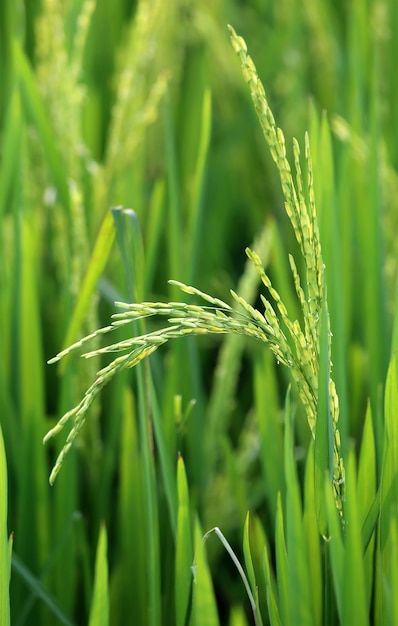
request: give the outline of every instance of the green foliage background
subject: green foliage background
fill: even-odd
[[[246,565],[252,589],[258,586],[259,608],[264,624],[398,623],[398,582],[396,376],[394,361],[386,374],[398,340],[394,324],[398,212],[398,88],[396,76],[398,9],[395,0],[323,0],[235,1],[155,0],[99,2],[84,0],[13,2],[0,2],[0,418],[8,469],[8,522],[5,530],[5,470],[0,462],[0,525],[1,609],[7,615],[9,532],[14,532],[10,595],[12,624],[228,624],[235,626],[253,623],[244,587],[223,546],[210,537],[203,548],[200,537],[213,526],[219,526]],[[70,452],[54,487],[47,480],[63,438],[43,448],[42,437],[79,399],[105,361],[68,358],[57,367],[45,365],[60,349],[109,322],[114,300],[177,300],[182,296],[168,278],[183,281],[230,303],[230,287],[252,303],[257,302],[259,282],[243,251],[249,243],[258,251],[293,320],[300,315],[287,258],[298,247],[284,209],[277,173],[265,145],[226,27],[229,22],[245,37],[278,124],[286,133],[288,156],[293,135],[301,141],[309,130],[317,207],[331,318],[333,375],[339,397],[342,452],[347,464],[347,528],[343,533],[331,501],[326,504],[332,548],[318,536],[311,482],[313,455],[305,413],[293,388],[285,400],[290,376],[262,346],[239,337],[183,339],[157,352],[140,369],[117,376],[92,408],[76,445]],[[109,207],[131,207],[135,213],[123,213],[117,234]],[[192,599],[192,566],[194,550],[197,572]]]

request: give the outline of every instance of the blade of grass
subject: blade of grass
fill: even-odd
[[[314,468],[314,482],[315,506],[319,532],[324,538],[327,534],[327,523],[325,507],[325,496],[324,492],[325,480],[325,474],[333,481],[333,427],[330,412],[330,400],[329,396],[330,374],[330,367],[329,346],[330,342],[326,298],[324,298],[321,310],[321,325],[320,344],[318,390],[317,416],[315,433],[314,452],[315,467]]]
[[[371,598],[374,579],[374,554],[377,517],[372,520],[368,514],[376,497],[376,483],[377,477],[375,444],[371,410],[371,405],[368,403],[363,431],[358,463],[358,494],[359,514],[362,525],[362,530],[361,534],[364,553],[364,563],[366,584],[367,598]],[[370,605],[366,608],[370,611]]]
[[[328,477],[325,477],[325,486],[324,491],[326,498],[326,508],[328,519],[329,537],[325,545],[325,549],[328,553],[327,563],[330,563],[332,575],[334,593],[336,598],[336,602],[339,620],[342,624],[344,586],[345,586],[344,575],[344,569],[345,549],[342,536],[342,529],[340,516],[336,508],[332,488]]]
[[[134,615],[137,624],[147,623],[148,617],[147,599],[149,595],[148,587],[149,583],[147,548],[148,535],[146,525],[146,517],[143,513],[145,505],[143,460],[139,448],[139,437],[135,401],[132,391],[127,385],[127,380],[123,377],[115,391],[121,400],[121,406],[118,406],[118,400],[113,397],[112,410],[121,414],[119,453],[117,460],[117,467],[120,482],[116,500],[117,514],[116,528],[118,539],[117,545],[120,553],[110,578],[110,596],[111,624],[120,625],[125,623],[126,615]]]
[[[250,517],[248,512],[246,519],[244,529],[243,550],[246,568],[251,589],[255,603],[254,607],[252,607],[254,614],[254,618],[255,624],[262,626],[263,623],[259,604],[258,587],[251,551],[249,533]]]
[[[108,582],[108,570],[107,547],[107,532],[104,524],[102,524],[100,530],[97,547],[95,570],[94,588],[91,608],[89,620],[89,626],[109,626],[109,605]]]
[[[271,512],[270,521],[274,526],[273,530],[275,533],[275,527],[278,493],[284,502],[286,487],[284,479],[283,456],[283,439],[282,422],[277,389],[277,384],[273,355],[267,351],[263,351],[262,355],[256,360],[254,372],[255,406],[257,414],[257,421],[260,435],[261,459],[264,476],[264,486],[268,507]]]
[[[156,485],[153,450],[152,429],[148,406],[148,386],[151,377],[148,360],[143,367],[139,365],[135,368],[138,392],[138,415],[140,434],[141,452],[143,456],[144,479],[145,485],[145,524],[148,565],[148,626],[157,626],[161,621],[160,560],[159,539],[159,524],[156,494]],[[144,264],[142,239],[136,214],[132,210],[114,209],[112,213],[115,221],[117,240],[121,252],[127,285],[127,290],[132,302],[143,299]],[[140,320],[139,327],[145,329],[144,320]],[[137,324],[133,324],[133,332],[137,328]]]
[[[398,600],[395,591],[397,589],[398,581],[398,526],[396,518],[392,520],[390,532],[391,534],[391,558],[390,595],[389,593],[390,606],[389,623],[396,624],[398,619]]]
[[[52,506],[51,514],[52,526],[52,547],[55,542],[61,543],[65,530],[65,522],[73,517],[79,506],[77,492],[79,465],[79,456],[77,450],[72,453],[65,472],[52,494],[51,502]],[[79,577],[76,568],[76,546],[73,535],[69,540],[63,544],[57,557],[54,571],[46,578],[58,600],[68,613],[72,614],[74,607],[75,586]],[[68,384],[67,378],[71,375],[66,375],[63,382]]]
[[[50,535],[49,522],[49,491],[44,478],[48,472],[46,453],[42,446],[38,446],[38,440],[46,430],[45,413],[45,383],[44,379],[42,345],[43,340],[40,317],[40,306],[37,287],[38,275],[38,263],[36,243],[36,224],[32,217],[20,212],[14,219],[16,243],[13,288],[14,325],[12,337],[13,348],[11,355],[13,390],[13,398],[19,420],[19,435],[23,434],[18,448],[16,503],[18,511],[15,527],[19,548],[26,564],[34,572],[38,571],[45,558],[48,548]],[[25,605],[26,591],[18,581],[13,587],[12,611],[18,611]],[[40,619],[40,610],[31,615],[31,620]],[[26,199],[22,196],[21,203]]]
[[[114,223],[111,212],[107,210],[98,233],[88,265],[79,291],[77,300],[71,317],[69,322],[63,347],[64,349],[76,340],[80,329],[89,309],[91,299],[99,279],[104,270],[109,257],[114,240],[115,233],[114,228]],[[68,362],[67,357],[60,366],[61,373],[65,373],[65,368]]]
[[[10,549],[11,541],[7,537],[7,518],[8,498],[7,469],[6,460],[2,430],[0,424],[0,623],[6,626],[10,625],[9,583],[10,582],[11,558]]]
[[[275,533],[275,546],[276,568],[276,578],[278,589],[280,615],[282,624],[288,624],[289,604],[289,580],[288,557],[286,548],[283,512],[283,508],[280,494],[278,494],[276,514]]]
[[[207,561],[205,551],[202,531],[198,520],[196,518],[194,536],[195,554],[193,567],[194,573],[193,598],[193,605],[190,626],[220,626],[215,596]]]
[[[188,442],[190,465],[190,473],[194,482],[199,484],[203,482],[203,475],[206,465],[203,461],[203,447],[205,427],[203,416],[202,398],[203,394],[198,353],[194,338],[190,338],[185,342],[175,342],[171,348],[172,352],[173,367],[169,369],[165,387],[166,406],[165,417],[167,428],[174,418],[173,411],[174,399],[175,395],[185,395],[196,400],[196,406],[191,416]],[[187,243],[188,239],[184,222],[182,189],[184,182],[178,160],[177,147],[177,130],[174,121],[170,93],[165,96],[165,122],[167,165],[167,181],[168,199],[167,222],[168,258],[168,275],[174,279],[181,276],[183,281],[187,277],[188,267],[188,252]],[[172,284],[170,290],[171,299],[175,299],[178,289]]]
[[[268,574],[265,569],[266,563],[266,558],[269,553],[269,540],[258,517],[254,514],[250,514],[250,525],[248,528],[248,546],[250,550],[250,555],[255,575],[255,583],[251,582],[254,598],[255,596],[257,607],[257,611],[262,620],[266,622],[266,617],[269,611],[268,603],[272,595],[276,593],[275,579],[269,570]],[[249,563],[246,567],[249,573]],[[275,603],[273,598],[274,607]]]
[[[343,578],[344,578],[343,591],[343,601],[342,626],[348,626],[352,624],[359,624],[366,626],[369,622],[368,608],[371,599],[366,597],[366,591],[364,566],[358,503],[357,492],[357,481],[355,467],[355,460],[352,452],[348,454],[347,471],[347,487],[345,508],[346,514],[346,535]]]
[[[323,612],[323,604],[330,607],[332,602],[327,574],[323,577],[323,563],[321,553],[321,547],[318,535],[319,529],[316,511],[316,504],[314,472],[314,445],[311,444],[307,454],[304,481],[304,499],[303,528],[305,533],[308,558],[308,567],[311,592],[311,598],[315,624],[322,624],[322,615],[327,616],[329,611],[325,608]],[[331,620],[325,626],[332,624]],[[324,490],[322,495],[325,497]],[[324,513],[326,517],[326,509]]]
[[[331,348],[331,359],[333,363],[333,375],[339,399],[340,415],[344,416],[348,414],[346,351],[347,339],[347,323],[346,282],[342,267],[342,244],[340,234],[339,211],[336,187],[331,132],[327,117],[324,112],[319,125],[318,118],[318,113],[312,105],[310,113],[310,124],[311,149],[314,171],[314,179],[315,193],[322,248],[322,254],[326,267],[326,277],[328,289],[328,295],[327,299],[330,318],[330,327],[333,337]],[[342,444],[342,455],[344,455],[349,425],[347,418],[338,422]]]
[[[290,387],[286,397],[285,414],[285,467],[286,489],[286,537],[288,572],[287,586],[288,592],[287,596],[288,606],[288,623],[294,623],[297,619],[299,623],[310,625],[314,623],[312,608],[310,583],[308,567],[308,556],[305,543],[305,536],[302,519],[302,511],[299,485],[294,455],[293,415],[290,400]]]
[[[397,517],[396,508],[398,489],[398,427],[396,418],[398,407],[398,386],[396,356],[394,353],[390,364],[387,376],[385,391],[385,429],[380,491],[380,509],[377,568],[376,573],[375,612],[379,620],[388,623],[388,618],[390,607],[389,596],[391,592],[390,586],[386,581],[390,580],[392,568],[392,559],[394,558],[392,540],[392,526],[396,521]]]
[[[264,575],[266,583],[266,597],[268,608],[268,614],[271,626],[281,626],[282,622],[280,616],[277,592],[276,583],[273,575],[271,569],[269,554],[269,550],[265,544],[264,549]]]
[[[390,365],[387,377],[385,395],[385,438],[382,473],[381,488],[380,538],[380,545],[382,554],[385,550],[388,539],[391,520],[394,515],[398,494],[398,425],[396,417],[398,406],[398,381],[397,374],[396,355],[394,355]],[[385,553],[388,560],[388,550]]]
[[[177,523],[177,490],[175,478],[173,470],[173,461],[176,455],[175,442],[175,436],[171,440],[166,438],[165,427],[163,422],[162,415],[153,380],[149,380],[149,391],[153,430],[157,450],[159,457],[159,462],[167,500],[171,528],[174,536],[176,535]]]
[[[211,534],[215,533],[231,558],[243,582],[250,602],[256,626],[261,623],[261,618],[258,613],[256,601],[251,589],[249,581],[238,558],[227,540],[219,528],[215,527],[206,533],[203,538],[205,542]],[[251,561],[251,557],[249,557],[250,563]],[[252,563],[250,567],[252,570]]]
[[[175,588],[176,622],[177,626],[185,626],[187,617],[192,584],[192,569],[193,555],[191,522],[190,517],[189,496],[188,487],[183,458],[179,456],[177,466],[178,507],[176,545],[175,570]]]
[[[185,279],[185,270],[183,242],[184,242],[182,213],[180,193],[180,185],[176,152],[175,139],[175,133],[172,110],[171,111],[170,97],[165,97],[165,104],[166,136],[167,162],[168,169],[167,174],[167,178],[169,202],[168,236],[169,250],[169,270],[168,275],[173,277],[173,279],[181,280]],[[171,294],[176,293],[176,288],[172,287]]]
[[[193,174],[190,198],[190,205],[189,214],[190,218],[189,231],[189,240],[191,243],[189,253],[190,265],[188,273],[188,279],[190,284],[194,284],[196,277],[196,273],[199,256],[199,250],[202,238],[203,202],[206,169],[207,157],[209,148],[211,133],[211,92],[207,87],[203,94],[203,99],[201,117],[201,121],[195,168]]]

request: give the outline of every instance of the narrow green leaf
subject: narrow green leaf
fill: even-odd
[[[97,547],[93,596],[89,621],[89,626],[109,626],[109,604],[108,581],[107,537],[105,525],[101,523]]]
[[[359,516],[362,526],[361,534],[364,557],[364,564],[367,589],[367,597],[371,599],[371,590],[373,586],[374,576],[374,552],[376,533],[376,524],[378,512],[375,508],[373,519],[369,514],[376,497],[376,483],[377,477],[375,441],[372,420],[372,415],[370,402],[369,401],[366,413],[358,464],[358,494]]]
[[[289,578],[288,561],[285,538],[284,531],[283,509],[280,495],[278,495],[277,503],[276,516],[275,544],[276,562],[276,578],[278,587],[279,603],[281,620],[282,624],[288,624],[289,604]]]
[[[126,615],[134,613],[137,624],[145,624],[148,620],[148,588],[149,582],[148,537],[145,506],[145,486],[143,460],[139,452],[139,443],[138,422],[133,393],[123,375],[119,379],[111,407],[116,414],[121,413],[119,452],[117,470],[119,478],[119,485],[117,501],[117,521],[116,530],[120,552],[120,557],[110,579],[111,611],[111,623],[122,624]],[[134,594],[131,584],[134,579]],[[119,395],[122,401],[119,406]]]
[[[346,323],[347,301],[346,284],[342,281],[344,262],[349,263],[342,242],[339,220],[339,204],[338,200],[331,130],[327,114],[324,110],[319,120],[319,108],[311,102],[310,111],[310,124],[309,135],[311,139],[311,151],[314,173],[314,186],[322,250],[322,257],[326,266],[325,272],[327,285],[327,300],[330,323],[333,338],[331,358],[333,362],[333,375],[339,398],[340,415],[347,415],[347,386]],[[342,443],[342,450],[344,453],[348,431],[349,420],[341,420],[339,427]]]
[[[153,428],[157,451],[159,456],[159,461],[161,473],[168,505],[171,528],[174,536],[176,535],[177,521],[177,490],[172,459],[176,457],[174,448],[166,438],[165,431],[165,427],[154,384],[151,378],[148,384]]]
[[[226,538],[218,527],[214,527],[204,535],[204,540],[208,539],[209,536],[214,533],[219,539],[224,547],[231,558],[242,580],[244,585],[252,608],[255,625],[259,626],[261,619],[257,610],[258,604],[255,599],[247,577],[245,572],[238,558],[230,544]]]
[[[7,471],[6,459],[1,424],[0,427],[0,623],[5,626],[10,624],[9,584],[10,578],[10,544],[7,535],[7,508],[8,504]]]
[[[268,609],[268,613],[271,626],[281,626],[281,621],[279,609],[279,602],[275,580],[271,568],[269,556],[269,551],[266,545],[264,547],[264,558],[263,567],[266,586],[266,596]]]
[[[288,623],[292,623],[296,620],[303,624],[313,624],[313,620],[307,549],[302,517],[301,494],[298,480],[296,462],[294,456],[294,436],[292,410],[290,402],[290,388],[286,397],[285,424],[285,472],[287,489],[286,490],[286,537],[288,572]]]
[[[380,490],[378,490],[363,523],[362,530],[362,539],[363,549],[365,553],[372,537],[376,530],[376,526],[378,519],[380,515]]]
[[[246,517],[244,529],[243,550],[246,568],[247,571],[253,597],[255,601],[255,615],[254,613],[255,623],[262,626],[262,621],[258,595],[258,586],[251,552],[249,532],[251,523],[249,512]]]
[[[389,598],[391,603],[390,607],[389,624],[398,624],[398,595],[396,591],[398,587],[398,526],[397,521],[395,518],[392,522],[390,531],[391,535],[391,566],[390,589]]]
[[[359,454],[358,467],[358,493],[360,498],[361,512],[360,510],[361,519],[364,520],[376,496],[376,481],[377,477],[375,440],[374,436],[372,412],[370,402],[368,402],[362,436],[361,447]]]
[[[199,248],[201,243],[203,204],[203,191],[207,156],[210,142],[211,130],[211,93],[208,87],[204,92],[201,115],[201,129],[199,135],[199,141],[198,150],[195,168],[193,175],[190,198],[190,237],[191,247],[189,255],[190,262],[189,277],[189,282],[193,283],[195,279],[195,272],[197,263],[199,256]]]
[[[247,513],[245,521],[244,529],[243,546],[243,551],[247,573],[252,590],[256,588],[256,579],[253,564],[250,548],[249,531],[250,518],[250,514]]]
[[[119,248],[122,256],[128,296],[131,301],[138,301],[144,298],[143,290],[144,280],[144,258],[142,238],[138,218],[136,214],[132,209],[128,209],[121,207],[113,207],[112,214],[114,220]]]
[[[329,536],[325,544],[325,548],[328,552],[332,572],[333,586],[336,599],[337,608],[340,621],[342,624],[343,602],[343,595],[345,582],[344,577],[344,558],[345,552],[342,534],[342,530],[341,519],[337,510],[331,484],[329,478],[325,476],[325,486],[324,491],[326,498],[326,509],[328,522]]]
[[[71,454],[57,485],[57,487],[51,495],[54,512],[51,517],[51,525],[52,537],[57,537],[59,554],[55,564],[54,571],[49,573],[46,580],[51,578],[53,592],[68,614],[72,614],[74,609],[74,587],[82,580],[76,569],[76,559],[79,552],[75,541],[75,535],[71,533],[69,540],[61,542],[65,535],[65,526],[66,520],[71,520],[79,509],[78,492],[77,486],[79,481],[78,462],[78,452],[71,450]],[[63,384],[69,385],[71,375],[70,370],[63,379]],[[91,595],[87,598],[90,603]]]
[[[107,211],[103,220],[95,242],[85,275],[82,282],[72,316],[70,320],[63,347],[64,349],[76,341],[80,329],[84,321],[94,292],[99,279],[104,270],[109,257],[114,240],[115,231],[111,212]],[[61,365],[61,372],[65,371],[65,367],[69,357],[66,357]]]
[[[395,354],[391,361],[387,376],[385,395],[385,437],[383,459],[381,485],[381,503],[380,528],[380,536],[381,550],[384,551],[385,545],[388,537],[392,516],[395,514],[398,497],[398,421],[396,417],[398,409],[398,393],[397,362]]]
[[[151,374],[148,359],[145,364],[138,364],[135,369],[138,391],[138,417],[144,481],[144,504],[142,513],[145,521],[145,540],[147,548],[148,596],[148,626],[157,626],[161,621],[160,557],[159,540],[159,524],[156,479],[155,474],[151,416],[148,403],[149,398],[148,392],[151,387]],[[125,275],[127,292],[130,301],[135,302],[143,298],[144,272],[144,257],[142,239],[137,215],[133,210],[120,207],[111,209],[116,228],[117,241],[122,257]],[[139,334],[138,329],[145,333],[145,323],[143,319],[132,325],[134,333]]]
[[[395,294],[394,309],[395,313],[394,317],[392,337],[391,346],[391,359],[394,354],[398,354],[398,274],[396,280]]]
[[[207,562],[203,539],[203,534],[198,520],[196,520],[195,527],[195,549],[194,572],[193,599],[193,607],[190,626],[219,626],[219,621],[215,596],[210,573]]]
[[[312,441],[307,456],[304,481],[304,501],[303,524],[306,540],[308,559],[308,567],[311,591],[311,599],[313,610],[315,623],[320,624],[322,620],[323,599],[327,600],[327,594],[329,594],[329,590],[325,585],[325,579],[323,575],[323,563],[321,553],[321,547],[319,535],[319,529],[315,503],[316,499],[315,494],[314,467],[314,445]]]
[[[360,624],[366,626],[369,622],[368,608],[370,600],[366,595],[365,575],[361,533],[357,492],[357,481],[354,456],[351,451],[348,456],[347,471],[347,484],[345,510],[346,516],[346,536],[344,562],[343,605],[342,622],[343,626],[348,626],[352,624]]]
[[[319,531],[322,536],[327,536],[327,523],[325,507],[325,496],[324,492],[325,480],[325,475],[329,476],[331,481],[333,477],[333,429],[330,412],[329,392],[330,376],[329,335],[328,315],[326,299],[324,296],[321,312],[321,323],[320,344],[318,390],[317,416],[315,432],[314,459],[315,458],[314,476],[315,484],[314,490],[315,498],[315,506]]]
[[[173,279],[186,280],[186,276],[185,251],[183,245],[184,240],[183,233],[183,223],[180,190],[180,184],[177,160],[175,131],[171,106],[170,99],[167,94],[165,100],[165,125],[166,135],[167,165],[168,201],[169,210],[167,223],[168,229],[167,233],[169,245],[169,258],[168,273]],[[172,293],[175,293],[175,287],[172,287]]]
[[[398,408],[398,388],[396,355],[394,353],[388,371],[385,392],[385,420],[384,443],[380,491],[380,508],[378,556],[376,575],[376,588],[375,611],[381,620],[386,619],[390,608],[390,595],[391,591],[389,583],[391,579],[394,559],[392,525],[396,524],[398,517],[397,513],[398,491],[398,424],[396,419]]]
[[[177,626],[184,626],[186,622],[186,618],[188,609],[192,583],[192,564],[193,560],[192,533],[190,516],[189,497],[188,487],[183,458],[179,456],[177,464],[178,507],[176,543],[176,565],[175,586],[176,620]]]
[[[145,274],[143,244],[138,219],[134,211],[120,207],[112,208],[113,217],[116,229],[118,244],[121,252],[126,281],[128,298],[133,301],[143,297],[144,291],[144,272]],[[151,408],[153,427],[159,457],[169,510],[171,526],[174,536],[176,532],[177,514],[177,493],[174,474],[174,464],[175,454],[174,450],[168,448],[164,430],[165,430],[155,389],[149,368],[146,363],[145,375],[147,391]],[[144,332],[145,325],[142,321],[140,325],[133,324],[133,333]],[[156,203],[160,203],[163,195],[163,187],[159,187],[160,193],[156,194]]]
[[[280,409],[277,388],[277,379],[274,364],[274,358],[270,351],[264,350],[255,363],[254,376],[255,410],[256,409],[259,432],[261,461],[264,475],[264,488],[271,514],[270,519],[271,524],[275,525],[278,493],[284,502],[286,487],[284,479],[283,458],[283,430],[280,418]]]

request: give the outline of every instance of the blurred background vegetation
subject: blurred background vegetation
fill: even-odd
[[[239,552],[246,511],[258,512],[267,531],[274,531],[276,494],[285,488],[283,476],[282,409],[289,376],[259,347],[235,338],[180,341],[151,358],[151,411],[160,417],[153,438],[151,478],[145,459],[142,422],[136,419],[142,394],[135,372],[117,377],[93,407],[76,448],[71,451],[53,489],[47,479],[64,437],[44,449],[41,438],[62,414],[77,403],[101,363],[72,358],[56,367],[45,363],[67,344],[109,322],[114,300],[174,300],[183,297],[166,280],[179,279],[229,302],[232,287],[255,304],[258,286],[243,252],[255,239],[272,278],[293,313],[297,308],[286,255],[298,249],[284,211],[278,178],[268,154],[226,29],[229,22],[246,39],[279,126],[283,128],[289,145],[309,129],[333,334],[333,372],[340,400],[343,452],[360,440],[367,399],[371,399],[377,448],[382,446],[381,394],[390,354],[397,248],[398,87],[396,77],[398,7],[394,0],[247,0],[154,0],[101,2],[88,0],[6,0],[0,3],[0,353],[0,416],[6,449],[9,479],[9,530],[15,532],[11,596],[12,624],[87,623],[92,594],[95,555],[101,521],[107,529],[111,625],[125,624],[127,614],[138,624],[175,623],[174,579],[177,454],[181,451],[187,471],[192,515],[198,514],[203,531],[217,524]],[[209,542],[209,554],[221,623],[247,623],[233,609],[246,604],[243,588],[222,548]],[[126,284],[124,263],[107,216],[112,206],[132,207],[141,235],[131,239],[135,246],[134,285]],[[298,467],[310,439],[305,419],[297,419]]]

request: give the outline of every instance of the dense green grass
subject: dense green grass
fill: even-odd
[[[186,0],[97,3],[89,1],[11,3],[0,3],[0,337],[0,624],[108,624],[244,625],[254,623],[246,588],[217,531],[201,539],[211,528],[219,527],[245,569],[258,624],[398,624],[397,420],[396,317],[398,88],[396,76],[398,9],[394,0],[339,2],[190,2]],[[64,432],[43,447],[43,436],[80,400],[98,370],[113,361],[110,353],[83,360],[71,353],[56,366],[45,363],[60,350],[110,322],[115,300],[167,302],[186,298],[171,279],[191,285],[234,307],[230,289],[263,311],[258,292],[269,296],[244,248],[254,248],[293,320],[305,321],[289,265],[289,253],[294,255],[305,291],[308,268],[284,209],[278,170],[270,155],[226,27],[229,22],[244,36],[278,124],[286,135],[287,158],[293,168],[292,136],[299,139],[304,185],[308,179],[303,134],[308,129],[326,292],[319,322],[317,425],[311,438],[308,410],[288,369],[276,361],[267,346],[239,334],[193,336],[170,342],[134,368],[120,372],[97,396],[52,488],[47,479],[65,440]],[[329,374],[335,382],[340,408],[338,425],[346,474],[343,519],[336,508],[330,477],[332,465]],[[160,327],[151,317],[120,328],[116,340],[126,340]],[[89,347],[94,351],[104,344],[98,335]],[[331,328],[331,372],[329,357],[328,314]],[[311,204],[311,194],[305,185],[302,199]]]

